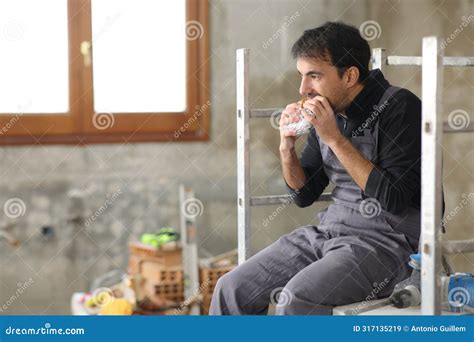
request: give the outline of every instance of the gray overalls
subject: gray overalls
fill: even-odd
[[[397,283],[410,276],[410,272],[407,262],[417,245],[417,241],[410,243],[401,231],[409,229],[420,230],[420,211],[410,207],[404,214],[399,216],[393,215],[381,209],[373,199],[365,199],[361,190],[355,183],[330,149],[318,137],[326,175],[335,186],[332,195],[334,202],[318,214],[321,223],[317,226],[309,225],[301,227],[281,237],[277,241],[250,258],[244,263],[220,278],[214,291],[210,309],[210,315],[266,314],[270,303],[276,304],[276,313],[280,315],[330,315],[333,307],[388,296]],[[377,119],[371,127],[364,130],[364,135],[350,138],[352,144],[363,154],[376,165],[378,134],[379,128]],[[387,100],[398,88],[390,87],[384,94],[379,102],[379,106]]]

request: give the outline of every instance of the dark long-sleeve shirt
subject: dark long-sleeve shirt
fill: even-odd
[[[400,89],[394,96],[379,117],[379,137],[376,162],[373,169],[369,175],[366,187],[363,192],[364,196],[377,199],[383,209],[393,214],[401,214],[408,206],[420,209],[421,165],[421,101],[417,96],[405,89]],[[358,129],[367,119],[389,85],[380,70],[372,70],[363,88],[346,110],[347,120],[340,116],[336,116],[339,129],[344,136],[349,137],[362,134]],[[300,161],[306,176],[306,185],[297,191],[289,188],[298,206],[303,207],[311,205],[321,194],[328,184],[329,180],[323,169],[320,149],[315,130],[311,129],[306,144],[301,154]]]

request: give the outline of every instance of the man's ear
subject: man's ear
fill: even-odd
[[[350,66],[346,71],[344,75],[344,79],[346,87],[349,88],[353,87],[354,86],[358,83],[360,73],[358,68],[354,66]]]

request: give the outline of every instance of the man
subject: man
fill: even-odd
[[[333,203],[319,213],[320,224],[303,226],[284,236],[221,278],[215,288],[209,314],[266,314],[270,303],[279,298],[275,313],[283,315],[331,314],[333,307],[389,295],[396,284],[411,275],[407,264],[410,255],[416,251],[420,232],[420,164],[421,142],[421,101],[408,90],[390,86],[379,69],[369,72],[370,48],[356,28],[339,22],[329,22],[320,27],[305,31],[291,49],[301,76],[300,95],[308,97],[308,101],[289,104],[282,113],[280,124],[280,153],[284,179],[298,207],[307,207],[317,200],[330,181],[334,186],[332,193]],[[295,152],[296,131],[286,126],[300,120],[300,112],[312,126],[300,159]]]

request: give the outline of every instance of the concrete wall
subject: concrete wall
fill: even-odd
[[[0,304],[8,304],[2,314],[68,314],[71,292],[86,290],[94,278],[106,271],[117,268],[125,269],[127,260],[127,242],[159,227],[179,225],[178,184],[185,182],[193,186],[197,197],[203,202],[203,211],[198,221],[201,253],[219,253],[236,247],[236,158],[235,93],[235,49],[243,47],[251,48],[251,105],[256,108],[284,106],[298,98],[299,78],[289,52],[291,45],[305,29],[317,26],[328,20],[343,20],[358,27],[367,20],[374,20],[380,25],[380,36],[370,42],[372,47],[386,47],[389,54],[416,55],[421,54],[421,38],[426,35],[437,35],[448,38],[473,13],[473,2],[469,0],[449,1],[379,1],[371,0],[341,1],[307,0],[291,1],[210,0],[211,109],[211,141],[204,143],[168,143],[88,146],[84,147],[47,146],[35,147],[0,147],[2,165],[0,183],[0,205],[12,198],[20,198],[25,204],[25,214],[14,220],[2,215],[2,225],[13,222],[17,225],[13,232],[22,243],[16,250],[2,241],[0,251]],[[251,125],[252,191],[254,195],[276,194],[284,191],[278,156],[278,131],[271,127],[269,120],[262,119]],[[462,200],[461,195],[474,192],[473,134],[450,134],[443,141],[447,212],[453,210]],[[254,209],[252,214],[253,248],[257,251],[301,224],[316,223],[315,213],[325,205],[318,204],[306,209],[286,207],[268,227],[262,223],[278,208],[274,207]],[[444,95],[446,120],[452,110],[473,111],[472,90],[474,83],[473,70],[451,68],[445,71]],[[72,205],[68,195],[71,191],[83,195],[86,200],[86,212],[91,215],[109,200],[108,208],[88,227],[78,228],[68,221]],[[417,67],[388,67],[387,77],[393,84],[407,87],[420,96],[421,69]],[[472,201],[449,222],[448,239],[473,237],[473,206]],[[472,20],[446,47],[445,55],[474,55]],[[474,255],[457,255],[452,262],[459,271],[474,271]],[[43,226],[52,226],[56,234],[52,239],[40,233]],[[12,302],[11,298],[27,282],[26,290]]]

